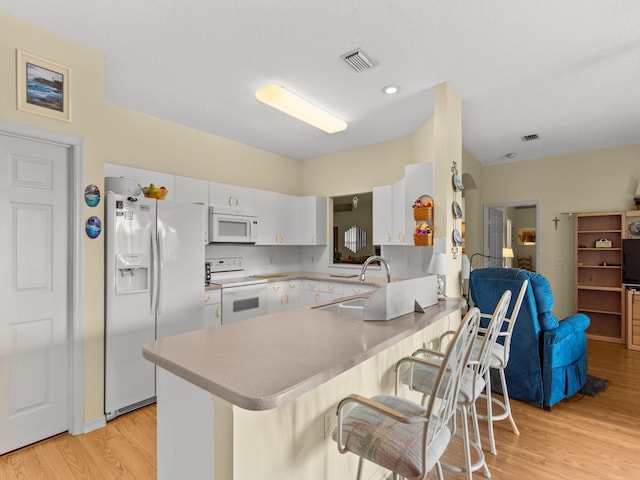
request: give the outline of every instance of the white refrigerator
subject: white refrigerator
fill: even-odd
[[[153,340],[203,328],[204,264],[204,246],[202,240],[202,206],[106,193],[105,209],[105,413],[108,419],[155,401],[155,365],[142,357],[142,346]]]

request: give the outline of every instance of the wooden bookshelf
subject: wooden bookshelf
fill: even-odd
[[[592,339],[624,344],[626,340],[625,289],[622,284],[622,239],[626,230],[624,212],[610,212],[606,213],[582,213],[576,215],[575,228],[575,311],[590,316],[591,323],[586,332],[588,337]],[[603,239],[611,241],[611,245],[606,247],[595,247]]]

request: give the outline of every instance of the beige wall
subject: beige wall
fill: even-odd
[[[640,178],[640,144],[615,148],[483,167],[480,181],[476,178],[480,194],[477,204],[473,207],[467,199],[467,208],[472,207],[481,222],[482,216],[482,205],[530,200],[539,201],[539,228],[536,239],[539,244],[538,272],[547,277],[553,290],[555,303],[554,312],[561,318],[574,312],[574,221],[562,213],[624,211],[633,210],[633,197]],[[479,244],[475,241],[469,252],[482,251],[481,234]],[[560,219],[556,231],[553,220],[556,216]]]
[[[301,162],[303,189],[306,194],[316,194],[330,197],[360,192],[372,191],[372,187],[391,184],[403,178],[405,165],[412,163],[411,154],[411,141],[406,138],[350,150],[311,159]]]

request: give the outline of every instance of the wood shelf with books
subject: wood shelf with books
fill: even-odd
[[[617,343],[626,343],[625,290],[622,284],[622,240],[625,228],[625,212],[608,212],[606,213],[582,213],[576,215],[575,226],[575,308],[577,312],[584,313],[591,318],[590,328],[586,331],[588,338]]]

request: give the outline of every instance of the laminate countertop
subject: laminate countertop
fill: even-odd
[[[359,318],[319,310],[320,305],[306,306],[162,339],[144,345],[142,351],[144,357],[158,366],[239,407],[249,410],[267,410],[276,408],[287,403],[461,308],[463,301],[458,298],[449,298],[425,309],[425,313],[412,313],[387,321],[364,321]]]

